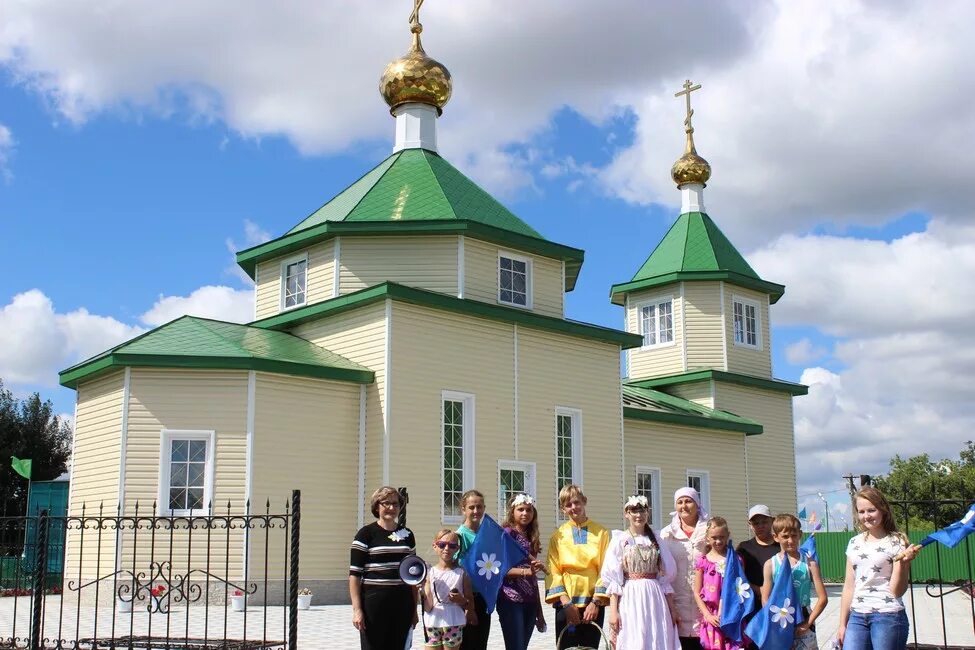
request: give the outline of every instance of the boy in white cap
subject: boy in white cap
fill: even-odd
[[[738,544],[737,550],[743,561],[745,575],[752,587],[752,591],[758,598],[758,606],[762,606],[761,597],[761,588],[764,582],[763,568],[766,562],[781,551],[780,546],[774,539],[771,526],[773,518],[770,510],[766,504],[756,504],[748,511],[748,522],[754,537]]]

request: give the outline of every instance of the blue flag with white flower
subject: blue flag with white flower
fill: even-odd
[[[508,571],[526,558],[527,554],[517,542],[507,533],[489,515],[485,515],[471,545],[462,559],[461,564],[471,580],[473,591],[480,593],[486,602],[488,614],[494,611],[499,590]]]
[[[937,541],[950,548],[952,548],[962,541],[966,536],[975,532],[975,504],[973,504],[963,518],[945,528],[932,533],[923,539],[920,543],[921,546],[926,546],[931,543]]]
[[[806,556],[809,561],[819,562],[814,534],[810,534],[802,544],[799,549],[800,554]]]
[[[773,586],[768,601],[760,611],[751,619],[746,627],[745,633],[760,650],[790,650],[793,644],[795,626],[802,622],[802,614],[798,602],[798,598],[792,578],[792,569],[788,556],[784,555],[779,569],[773,580]]]
[[[725,560],[725,571],[722,584],[721,595],[722,610],[720,620],[720,629],[725,638],[741,644],[743,632],[743,621],[755,608],[756,600],[749,583],[744,575],[742,564],[734,550],[731,540],[729,540]]]

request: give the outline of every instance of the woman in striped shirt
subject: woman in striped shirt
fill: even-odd
[[[411,530],[399,526],[399,516],[402,506],[402,497],[395,488],[384,486],[375,491],[371,499],[371,511],[378,521],[366,525],[357,532],[351,546],[349,587],[353,610],[353,624],[360,632],[360,643],[362,650],[385,650],[404,647],[411,627],[417,623],[417,593],[415,588],[405,584],[399,577],[399,564],[405,557],[415,554],[415,540]]]

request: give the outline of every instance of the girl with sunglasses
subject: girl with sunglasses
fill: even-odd
[[[542,633],[545,629],[545,620],[540,598],[537,574],[543,571],[545,565],[537,559],[541,549],[535,501],[529,494],[517,494],[509,499],[504,528],[527,554],[526,559],[508,571],[498,596],[497,608],[506,650],[526,650],[535,627]]]
[[[436,534],[432,546],[438,558],[437,564],[430,567],[423,588],[424,623],[427,640],[424,647],[437,650],[459,648],[463,640],[463,630],[473,605],[473,594],[470,581],[464,570],[458,566],[455,557],[460,546],[460,540],[457,533],[448,529],[442,529]]]

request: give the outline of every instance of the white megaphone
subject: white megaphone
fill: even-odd
[[[399,566],[399,575],[405,584],[413,586],[421,584],[425,580],[428,569],[426,562],[418,556],[414,555],[410,555],[403,559]]]

